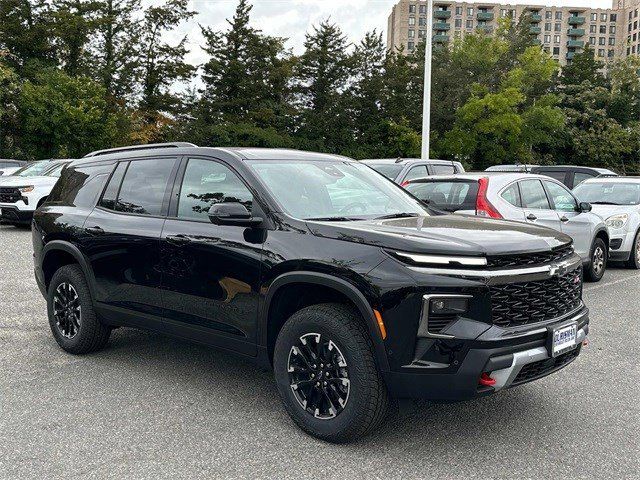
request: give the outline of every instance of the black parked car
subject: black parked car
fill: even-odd
[[[618,176],[618,174],[611,170],[603,168],[598,168],[581,166],[563,165],[539,165],[521,164],[519,165],[498,165],[487,168],[486,171],[503,172],[522,172],[545,175],[555,179],[563,183],[570,189],[572,189],[584,181],[593,178]]]
[[[397,397],[422,397],[442,401],[458,401],[480,397],[545,376],[576,359],[588,331],[588,311],[582,301],[582,267],[568,236],[542,227],[462,216],[433,216],[409,193],[364,165],[342,157],[286,150],[206,148],[175,144],[101,152],[68,165],[46,203],[33,216],[33,238],[36,279],[47,301],[50,326],[57,343],[68,352],[82,354],[103,348],[113,327],[126,326],[145,328],[233,351],[273,368],[277,387],[288,413],[304,431],[327,441],[346,442],[368,433],[381,423]]]

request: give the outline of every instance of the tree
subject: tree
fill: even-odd
[[[19,121],[17,100],[20,95],[20,87],[18,75],[12,69],[5,65],[0,60],[0,157],[4,156],[10,157],[16,154],[16,144]]]
[[[72,77],[57,69],[42,70],[34,80],[24,82],[18,103],[20,118],[21,137],[20,142],[26,158],[80,157],[89,151],[104,148],[117,142],[116,116],[108,111],[103,87],[87,77]]]
[[[174,46],[164,41],[167,33],[172,31],[184,21],[189,19],[196,14],[188,9],[188,0],[169,0],[162,5],[147,8],[141,27],[139,59],[142,96],[140,105],[149,124],[157,123],[159,112],[166,112],[171,113],[180,108],[180,97],[173,93],[172,89],[177,82],[191,79],[196,68],[186,62],[185,58],[188,52],[186,45],[186,36]]]
[[[595,59],[595,51],[587,45],[583,51],[575,54],[571,63],[565,66],[562,71],[561,84],[565,86],[582,84],[586,82],[592,87],[599,86],[606,86],[606,81],[602,71],[604,66],[603,63]]]

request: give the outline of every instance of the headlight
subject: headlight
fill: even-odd
[[[606,223],[607,227],[615,229],[619,229],[623,228],[626,224],[628,220],[628,214],[617,214],[619,215],[614,215],[606,219]]]
[[[23,187],[18,187],[18,190],[22,193],[28,193],[34,190],[34,186],[25,186]]]

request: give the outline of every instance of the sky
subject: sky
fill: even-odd
[[[252,26],[270,35],[288,38],[286,46],[296,54],[302,53],[305,34],[322,21],[328,19],[339,25],[349,40],[354,43],[358,43],[367,31],[376,30],[386,35],[387,19],[393,6],[399,0],[252,0],[253,8],[251,14]],[[226,30],[228,26],[226,19],[233,17],[238,0],[190,0],[190,7],[199,13],[189,22],[184,24],[171,35],[176,41],[184,35],[188,35],[190,52],[188,58],[189,63],[199,65],[206,61],[206,55],[199,47],[202,43],[199,24],[208,26],[218,30]],[[582,6],[594,8],[611,8],[611,0],[528,0],[524,2],[513,1],[509,3],[533,3],[543,5],[574,6]],[[162,4],[164,0],[143,0],[143,5]]]

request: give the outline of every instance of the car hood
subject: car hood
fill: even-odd
[[[346,222],[306,222],[310,230],[316,236],[383,247],[407,252],[441,254],[454,254],[476,256],[520,253],[549,250],[571,242],[571,238],[552,229],[515,222],[458,215],[444,215],[382,220],[369,220]]]
[[[604,222],[606,219],[613,215],[626,213],[629,214],[639,210],[640,206],[636,205],[606,205],[592,204],[592,210],[591,212],[601,217]]]
[[[57,181],[59,177],[41,176],[26,177],[16,176],[8,176],[4,178],[0,176],[0,186],[7,187],[27,186],[31,185],[36,186],[46,186],[50,185],[53,186]]]

